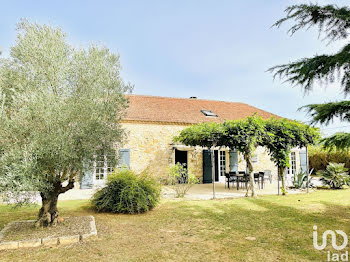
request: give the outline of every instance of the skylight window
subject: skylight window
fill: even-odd
[[[213,117],[217,117],[217,115],[213,112],[209,110],[201,110],[202,113],[206,116]]]

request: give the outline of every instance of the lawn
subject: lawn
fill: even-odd
[[[266,196],[253,199],[247,198],[227,200],[207,201],[162,201],[159,206],[149,213],[138,215],[95,214],[88,207],[88,201],[61,201],[59,207],[63,216],[73,216],[94,214],[99,236],[98,240],[73,245],[54,248],[39,248],[9,251],[0,251],[0,261],[266,261],[326,261],[327,251],[319,251],[314,249],[312,243],[313,226],[317,225],[320,233],[328,229],[340,229],[350,234],[350,190],[339,190],[337,191],[318,191],[308,195]],[[15,210],[5,206],[0,206],[0,228],[10,221],[36,218],[37,208],[27,207]],[[246,240],[245,237],[256,237],[255,241]]]

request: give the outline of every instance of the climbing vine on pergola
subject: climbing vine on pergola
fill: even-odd
[[[247,164],[247,169],[250,177],[250,181],[246,197],[251,189],[251,196],[255,196],[255,194],[252,159],[255,150],[258,146],[262,146],[266,148],[270,156],[271,160],[275,163],[278,168],[278,174],[282,182],[282,193],[286,192],[285,187],[285,183],[283,175],[285,168],[289,166],[289,155],[293,147],[304,147],[310,144],[314,144],[319,139],[319,133],[318,129],[313,128],[305,124],[295,121],[279,118],[272,118],[265,120],[258,116],[254,115],[245,119],[239,120],[227,121],[223,123],[203,123],[189,127],[183,130],[174,140],[189,146],[198,146],[207,148],[220,147],[226,147],[236,150],[242,154]]]
[[[281,180],[282,184],[281,188],[282,190],[282,195],[285,195],[286,191],[285,181],[284,174],[286,167],[289,167],[289,157],[292,148],[297,147],[301,148],[306,147],[310,144],[313,144],[317,142],[319,138],[319,130],[297,121],[293,121],[285,119],[270,118],[270,119],[264,121],[264,129],[265,131],[262,137],[260,145],[266,148],[269,154],[271,159],[275,164],[278,168],[278,175]]]

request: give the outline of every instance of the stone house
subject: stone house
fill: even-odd
[[[166,175],[168,168],[178,162],[186,165],[189,171],[196,175],[202,183],[212,183],[211,172],[210,151],[202,148],[190,147],[173,143],[173,138],[183,129],[194,124],[206,122],[220,122],[245,118],[255,113],[265,119],[271,117],[279,117],[273,114],[243,103],[208,100],[198,99],[194,97],[188,98],[175,98],[139,95],[129,95],[129,106],[122,124],[127,133],[127,139],[118,151],[119,166],[126,166],[139,173],[146,170],[153,175],[158,176]],[[230,171],[245,170],[246,166],[242,156],[235,151],[227,148],[216,148],[215,153],[215,182],[225,182],[224,173]],[[81,188],[103,185],[108,173],[115,168],[110,165],[108,160],[110,156],[98,156],[93,170],[86,173],[81,182]],[[277,179],[277,168],[273,163],[264,148],[259,147],[256,151],[253,161],[255,171],[271,170],[274,179]],[[306,157],[305,150],[293,149],[291,156],[291,166],[288,171],[287,178],[292,179],[293,175],[301,169],[306,170]]]

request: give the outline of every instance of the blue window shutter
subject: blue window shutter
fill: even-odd
[[[87,163],[85,163],[83,164],[84,170],[83,175],[81,179],[81,189],[89,189],[93,187],[93,173],[94,175],[93,167]]]
[[[119,163],[118,167],[120,167],[127,166],[125,167],[130,168],[130,149],[120,149],[119,152]]]
[[[238,152],[235,150],[230,150],[229,154],[230,158],[230,172],[237,172],[238,170]]]
[[[301,171],[306,172],[307,170],[307,157],[306,150],[304,149],[299,151],[300,161],[300,167]]]

